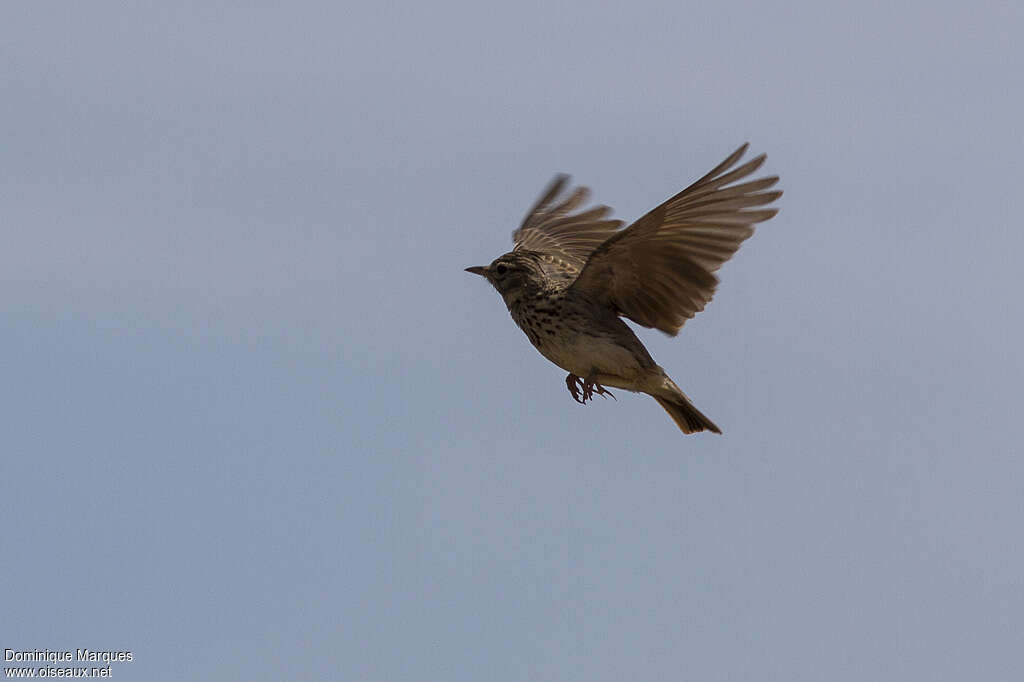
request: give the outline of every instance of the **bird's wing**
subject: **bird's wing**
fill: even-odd
[[[571,288],[613,308],[622,315],[646,327],[654,327],[672,336],[711,300],[719,279],[713,273],[734,254],[744,240],[753,234],[753,225],[776,215],[777,208],[760,208],[780,197],[782,191],[766,191],[778,182],[778,177],[767,177],[738,184],[734,184],[756,171],[766,158],[764,154],[734,168],[749,146],[745,144],[699,180],[608,239],[592,253]]]
[[[622,226],[622,220],[606,219],[613,209],[600,205],[573,214],[587,199],[590,193],[586,187],[576,187],[565,196],[561,196],[571,180],[568,175],[557,175],[527,214],[521,225],[513,234],[514,250],[528,250],[538,252],[543,255],[545,261],[563,274],[570,274],[574,276],[582,270],[589,255]]]

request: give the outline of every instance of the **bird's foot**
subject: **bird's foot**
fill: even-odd
[[[589,398],[592,400],[594,393],[604,398],[611,397],[615,400],[617,400],[610,390],[606,389],[601,385],[588,378],[583,382],[583,397],[584,401]]]
[[[581,400],[580,389],[583,385],[583,381],[582,378],[569,372],[566,378],[566,384],[573,398],[581,404],[585,404],[585,400]]]
[[[617,400],[612,393],[601,385],[589,378],[585,379],[571,373],[566,376],[566,383],[569,390],[575,400],[581,404],[586,404],[587,400],[592,400],[595,394],[604,398],[611,397]]]

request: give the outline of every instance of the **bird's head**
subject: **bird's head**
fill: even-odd
[[[484,277],[495,287],[509,305],[522,295],[544,286],[545,274],[538,257],[530,252],[514,251],[505,254],[496,259],[489,266],[477,266],[466,268],[466,271]]]

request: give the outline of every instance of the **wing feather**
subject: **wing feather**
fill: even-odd
[[[614,309],[643,326],[655,327],[672,336],[712,299],[718,280],[714,273],[736,252],[742,242],[753,234],[755,224],[769,219],[777,213],[777,208],[761,208],[780,198],[782,191],[767,191],[778,182],[777,176],[767,177],[736,184],[760,168],[766,157],[762,154],[734,168],[749,146],[744,144],[704,176],[642,217],[627,228],[610,235],[590,254],[572,288]]]
[[[568,175],[558,175],[551,182],[527,214],[519,228],[513,234],[514,250],[527,250],[539,252],[546,262],[554,266],[554,271],[561,275],[570,274],[574,276],[582,270],[587,259],[596,248],[619,230],[623,221],[608,218],[612,208],[602,205],[572,213],[587,201],[591,192],[585,187],[577,187],[560,199],[571,181]]]

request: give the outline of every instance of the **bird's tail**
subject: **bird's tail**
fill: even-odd
[[[687,434],[699,432],[707,430],[721,435],[721,430],[707,417],[697,409],[681,390],[665,375],[662,390],[658,391],[658,395],[650,394],[665,410],[682,431]]]
[[[661,405],[684,433],[689,434],[707,430],[721,435],[721,430],[707,417],[696,408],[688,399],[672,400],[655,396],[655,400]]]

